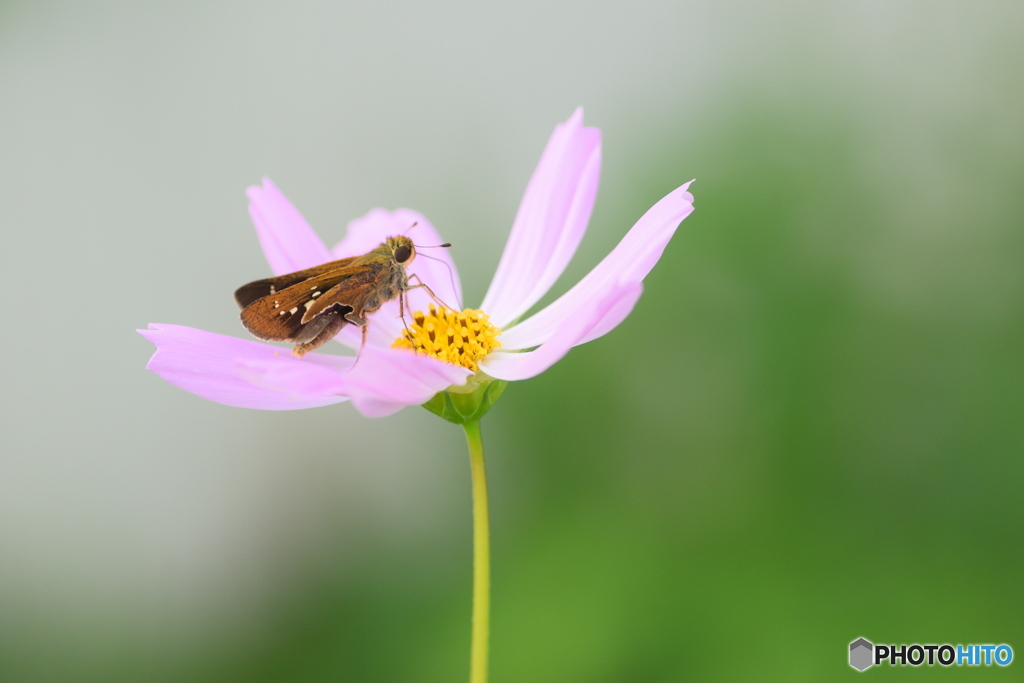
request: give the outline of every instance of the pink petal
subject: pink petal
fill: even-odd
[[[408,405],[420,405],[450,385],[463,385],[472,371],[403,350],[367,347],[358,359],[310,353],[300,359],[293,357],[288,350],[257,342],[238,339],[183,326],[155,324],[138,332],[157,345],[157,350],[147,367],[171,383],[204,398],[233,406],[273,410],[296,409],[322,406],[351,399],[355,408],[368,417],[379,417],[391,414]]]
[[[689,182],[665,197],[650,209],[643,216],[605,259],[567,293],[528,319],[503,332],[501,338],[502,348],[509,350],[526,349],[539,345],[552,338],[563,322],[591,300],[621,283],[640,283],[657,262],[678,226],[693,210],[693,196],[688,192]]]
[[[442,239],[429,221],[419,213],[408,209],[389,210],[375,209],[362,217],[350,222],[346,237],[331,250],[335,259],[364,254],[377,247],[389,236],[408,234],[420,248],[443,244]],[[446,304],[461,310],[461,288],[457,272],[449,248],[425,248],[420,250],[407,269],[413,285],[423,282]],[[398,299],[385,304],[377,313],[371,315],[367,335],[367,344],[388,348],[403,330]],[[408,292],[408,302],[413,311],[426,309],[433,300],[423,287]],[[353,348],[359,348],[362,333],[356,326],[347,326],[336,338]],[[405,316],[409,320],[412,311],[408,311]]]
[[[574,346],[602,335],[619,324],[632,310],[642,291],[642,285],[638,282],[617,283],[606,290],[602,296],[590,299],[563,320],[547,342],[532,351],[521,353],[496,352],[489,355],[480,365],[481,370],[492,377],[505,380],[522,380],[538,375],[559,360]]]
[[[151,324],[150,329],[138,331],[158,347],[147,367],[171,383],[201,397],[231,406],[272,410],[300,409],[328,405],[346,400],[344,374],[353,359],[312,354],[308,354],[300,360],[291,356],[288,350],[253,341],[239,339],[178,325]]]
[[[504,327],[524,313],[546,293],[561,274],[575,252],[586,229],[597,192],[601,162],[601,132],[595,128],[583,128],[583,109],[578,109],[568,121],[557,126],[527,187],[494,279],[482,305],[497,326]]]
[[[407,405],[420,405],[451,385],[462,385],[473,372],[468,369],[442,362],[434,358],[416,354],[410,351],[367,346],[361,353],[357,362],[347,377],[354,406],[367,417],[382,417],[393,413]]]
[[[256,229],[260,243],[274,275],[282,275],[311,267],[332,260],[326,247],[297,210],[269,179],[263,178],[263,185],[248,188],[247,195],[250,199],[249,212]]]

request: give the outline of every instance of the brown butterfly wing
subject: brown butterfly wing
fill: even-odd
[[[307,343],[325,329],[326,324],[333,321],[339,330],[344,323],[344,315],[355,309],[354,302],[346,302],[341,299],[353,299],[360,286],[365,288],[368,277],[372,281],[372,268],[368,271],[366,266],[349,266],[316,275],[254,300],[246,305],[241,312],[242,323],[254,336],[262,340]],[[312,307],[317,306],[317,315],[306,317]],[[331,316],[331,320],[314,321],[324,316]],[[240,289],[240,291],[258,283],[252,283]],[[290,276],[282,276],[270,280],[279,280]],[[332,294],[331,299],[326,298],[328,293]]]
[[[257,300],[271,294],[279,293],[291,286],[312,278],[335,271],[342,270],[354,264],[358,257],[351,257],[326,263],[307,269],[279,276],[255,281],[242,286],[234,294],[236,301],[240,308],[245,308]]]
[[[324,344],[338,334],[345,325],[351,323],[364,326],[368,323],[363,315],[377,309],[367,304],[374,301],[374,292],[381,287],[380,267],[372,265],[362,266],[359,272],[342,281],[327,291],[310,305],[302,320],[303,326],[300,333],[293,340],[298,344],[292,352],[299,357]]]
[[[379,290],[385,286],[387,278],[382,276],[385,267],[378,263],[370,263],[359,267],[359,272],[341,281],[318,296],[312,305],[307,305],[307,309],[301,322],[305,323],[337,306],[342,305],[350,307],[356,316],[362,317],[368,303],[378,298]],[[371,312],[380,306],[374,306],[366,312]]]

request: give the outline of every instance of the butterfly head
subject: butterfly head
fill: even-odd
[[[396,263],[407,266],[414,260],[416,253],[415,247],[411,239],[406,236],[400,235],[386,238],[385,243],[390,251],[392,257]]]

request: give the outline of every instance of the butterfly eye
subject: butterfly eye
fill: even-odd
[[[401,264],[409,260],[412,255],[412,251],[410,247],[406,246],[399,246],[394,252],[394,257],[396,262]]]

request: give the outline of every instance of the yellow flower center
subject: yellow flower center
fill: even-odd
[[[491,324],[487,315],[482,310],[466,309],[460,312],[445,308],[440,308],[431,303],[427,313],[415,311],[412,324],[408,325],[401,336],[392,344],[393,348],[406,348],[432,355],[448,363],[477,371],[479,361],[501,345],[497,339],[501,330]]]

